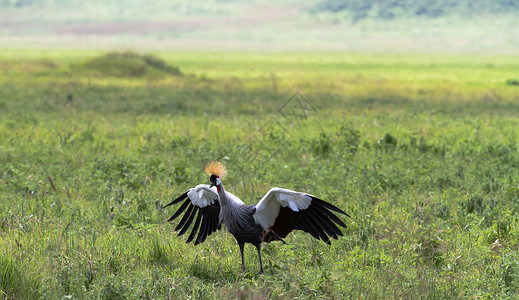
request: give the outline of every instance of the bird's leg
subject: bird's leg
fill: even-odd
[[[257,250],[259,259],[260,267],[260,272],[258,273],[263,274],[262,260],[261,257],[261,244],[257,244],[259,245],[256,245]]]
[[[245,271],[244,256],[244,244],[246,243],[242,242],[238,242],[240,248],[242,264],[241,269],[242,273],[243,272]]]

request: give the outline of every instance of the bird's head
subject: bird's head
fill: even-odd
[[[210,176],[210,180],[211,184],[210,187],[217,186],[217,189],[220,184],[221,184],[221,180],[218,176],[214,175],[212,175]]]
[[[216,186],[218,191],[220,191],[221,179],[223,179],[227,174],[227,172],[225,166],[220,162],[216,161],[212,161],[206,166],[205,170],[206,174],[210,176],[211,187]]]

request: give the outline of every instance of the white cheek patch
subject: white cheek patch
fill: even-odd
[[[217,177],[215,181],[216,185],[221,185],[222,183],[220,179],[220,178]]]

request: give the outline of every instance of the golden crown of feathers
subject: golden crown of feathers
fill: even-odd
[[[213,175],[217,176],[222,179],[227,175],[227,171],[225,167],[221,162],[217,161],[211,161],[205,168],[205,173],[208,175]]]

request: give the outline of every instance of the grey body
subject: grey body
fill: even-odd
[[[260,274],[263,273],[261,254],[261,245],[264,232],[263,228],[255,222],[253,215],[256,210],[255,206],[238,203],[228,199],[225,192],[222,184],[220,183],[217,187],[221,206],[219,218],[220,218],[220,224],[223,223],[228,231],[234,236],[240,248],[242,263],[242,271],[245,271],[244,256],[244,243],[250,243],[256,246],[259,258],[260,266]]]
[[[255,223],[253,216],[254,212],[256,211],[255,206],[232,203],[228,205],[222,205],[220,213],[220,222],[224,224],[225,228],[235,237],[238,242],[242,241],[248,243],[255,244],[253,245],[261,244],[262,240],[263,229],[260,225]]]

